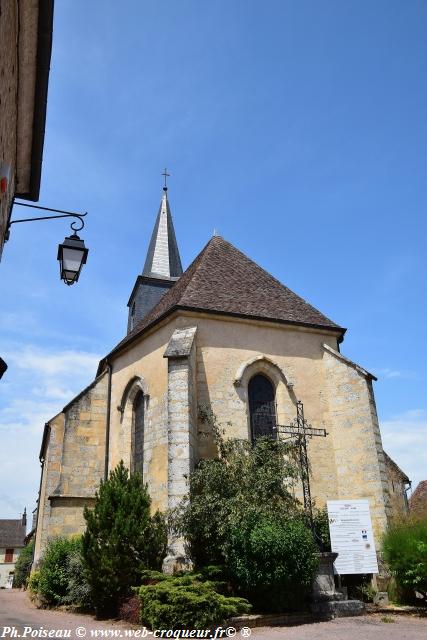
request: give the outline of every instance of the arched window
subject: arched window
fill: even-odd
[[[143,476],[143,464],[144,442],[144,395],[142,391],[139,391],[136,396],[133,405],[132,445],[132,472],[138,472]]]
[[[257,374],[249,380],[248,389],[250,420],[253,441],[260,436],[269,436],[276,437],[276,421],[275,398],[275,390],[273,385],[268,378],[261,374]]]

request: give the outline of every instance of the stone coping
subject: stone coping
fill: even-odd
[[[260,614],[251,614],[235,617],[228,619],[226,624],[233,627],[238,630],[244,627],[254,628],[257,627],[282,626],[296,626],[304,624],[309,624],[327,620],[334,616],[329,615],[315,614],[308,612],[282,613]]]
[[[366,609],[367,613],[379,613],[399,615],[417,615],[421,617],[427,617],[427,606],[422,606],[400,605],[396,604],[384,605],[377,605],[370,603],[366,603]]]

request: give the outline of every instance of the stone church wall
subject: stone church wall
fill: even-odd
[[[103,375],[69,404],[60,415],[50,421],[43,469],[41,493],[41,503],[37,527],[35,558],[36,563],[48,540],[56,535],[70,535],[82,533],[85,527],[83,512],[84,506],[93,504],[94,495],[104,474],[106,412],[108,375]]]
[[[372,376],[337,353],[326,349],[324,355],[324,362],[328,392],[328,421],[334,445],[334,449],[337,478],[337,499],[361,499],[366,497],[369,501],[373,526],[377,547],[382,533],[386,528],[390,510],[388,499],[388,486],[385,461],[372,386]]]
[[[61,464],[63,436],[64,434],[64,414],[60,413],[46,424],[45,428],[47,431],[46,435],[47,439],[45,449],[42,453],[44,460],[42,468],[42,475],[40,491],[40,500],[38,505],[37,522],[37,528],[35,546],[34,563],[37,564],[49,537],[49,531],[51,523],[51,504],[49,498],[52,495],[59,483]]]
[[[322,343],[328,341],[336,348],[336,338],[327,334],[301,330],[286,326],[274,326],[263,323],[206,319],[198,318],[197,353],[197,378],[199,403],[211,408],[225,432],[226,437],[250,438],[250,426],[247,387],[250,377],[256,373],[262,373],[271,379],[276,387],[276,407],[278,424],[289,425],[296,416],[296,401],[304,401],[305,417],[315,427],[328,429],[326,422],[327,397],[325,390]],[[316,438],[309,442],[309,452],[313,476],[313,492],[319,507],[328,498],[332,498],[337,484],[332,439],[328,438]],[[199,440],[199,457],[209,457],[216,454],[211,440],[201,436]],[[295,486],[295,496],[302,500],[301,486]]]
[[[247,390],[248,381],[255,373],[262,373],[271,379],[276,389],[276,411],[279,424],[289,425],[295,417],[297,400],[303,400],[306,420],[314,427],[326,429],[329,436],[312,438],[308,444],[312,475],[312,494],[318,506],[323,506],[327,499],[366,498],[370,500],[374,531],[377,539],[385,528],[389,512],[387,476],[370,375],[337,352],[336,336],[325,331],[232,318],[221,318],[181,311],[112,360],[112,386],[109,455],[109,470],[113,469],[122,458],[128,468],[131,461],[132,405],[138,392],[143,391],[145,397],[143,474],[155,509],[165,510],[173,493],[168,484],[168,450],[174,443],[168,433],[185,422],[188,433],[186,468],[191,468],[199,459],[216,455],[213,439],[201,434],[207,427],[197,418],[200,405],[212,411],[228,437],[250,438],[250,423]],[[51,431],[43,477],[42,508],[39,518],[44,542],[52,534],[81,532],[83,504],[90,503],[104,470],[105,432],[108,374],[105,374],[67,407],[63,416],[51,421]],[[193,328],[194,338],[191,351],[186,359],[169,347],[172,335],[184,335],[176,329]],[[296,486],[295,495],[302,500],[301,488]]]
[[[143,473],[144,481],[148,483],[148,488],[152,501],[152,509],[166,509],[168,494],[167,490],[168,432],[168,361],[163,357],[166,347],[176,325],[171,322],[132,346],[132,348],[120,355],[113,361],[109,469],[113,469],[122,459],[129,469],[131,461],[132,396],[127,387],[134,381],[140,386],[146,398],[144,421],[144,454]]]
[[[409,507],[406,490],[409,485],[409,480],[389,456],[385,453],[386,470],[387,476],[391,517],[394,520],[399,520],[407,516],[409,512]]]

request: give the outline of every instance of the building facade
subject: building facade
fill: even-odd
[[[151,496],[153,509],[171,509],[186,495],[188,475],[200,459],[217,455],[214,440],[202,418],[207,408],[224,428],[226,437],[253,439],[261,435],[277,436],[277,425],[289,425],[295,417],[297,400],[303,401],[307,420],[315,427],[326,429],[328,436],[309,441],[312,495],[320,507],[328,500],[368,498],[377,544],[392,514],[386,458],[383,450],[373,391],[374,376],[339,352],[345,331],[274,278],[220,236],[214,236],[183,274],[167,196],[165,189],[142,274],[138,276],[129,301],[128,331],[126,337],[101,361],[94,381],[45,426],[40,458],[43,466],[36,539],[35,561],[39,560],[48,539],[54,535],[79,533],[84,529],[83,506],[92,504],[100,480],[122,460],[131,471],[141,471]],[[167,570],[180,564],[184,552],[182,541],[171,541],[170,554],[164,563]],[[302,498],[301,489],[296,487],[296,496]]]
[[[35,201],[39,196],[46,113],[47,93],[52,43],[53,0],[1,0],[0,5],[0,166],[0,260],[7,233],[14,197]]]
[[[21,551],[25,544],[27,519],[25,510],[21,519],[4,519],[0,520],[0,589],[5,588],[12,588],[15,565]]]

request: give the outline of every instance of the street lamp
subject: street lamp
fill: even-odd
[[[58,253],[57,258],[60,263],[60,277],[67,285],[71,285],[77,282],[83,265],[86,261],[88,253],[88,249],[84,246],[84,242],[75,232],[70,236],[65,238],[63,243],[58,245]]]
[[[37,221],[69,217],[73,217],[79,220],[71,223],[72,235],[65,238],[63,243],[59,244],[57,258],[60,263],[60,277],[67,285],[71,285],[78,281],[82,267],[86,262],[89,249],[85,247],[84,241],[78,236],[76,232],[82,230],[84,226],[84,218],[88,213],[77,213],[60,210],[17,202],[13,203],[17,205],[39,209],[58,213],[62,215],[54,215],[25,219],[21,219],[10,221],[8,227],[5,239],[9,239],[11,225],[17,223]],[[73,226],[80,223],[79,227]]]

